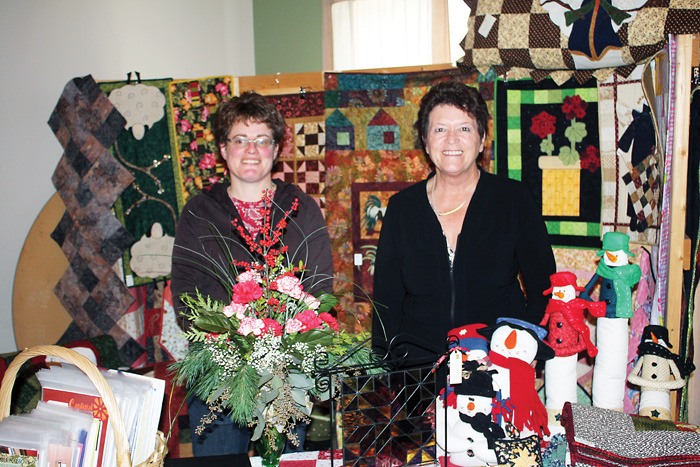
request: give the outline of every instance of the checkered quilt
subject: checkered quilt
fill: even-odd
[[[508,74],[515,78],[529,76],[538,81],[550,75],[556,82],[564,82],[573,76],[580,84],[593,76],[603,80],[614,71],[626,77],[637,63],[643,62],[663,48],[668,34],[687,34],[700,32],[700,4],[695,0],[649,0],[639,8],[616,7],[611,1],[573,0],[553,1],[539,0],[464,0],[471,10],[468,20],[468,32],[461,44],[465,54],[458,65],[467,70],[477,69],[484,74],[492,67],[500,75]]]

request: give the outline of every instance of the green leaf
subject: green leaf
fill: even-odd
[[[260,439],[263,433],[265,425],[265,420],[261,411],[258,409],[255,414],[255,418],[258,420],[251,436],[251,441],[256,441]]]
[[[246,425],[253,420],[253,415],[258,402],[257,399],[259,391],[258,386],[259,376],[253,367],[249,365],[244,365],[226,384],[231,390],[231,419],[240,425]]]
[[[307,397],[308,393],[306,390],[298,389],[292,389],[291,394],[292,398],[296,404],[303,408],[306,413],[307,410]]]
[[[310,389],[314,387],[314,383],[309,377],[302,373],[290,372],[287,379],[289,384],[294,388],[297,388],[306,390]]]
[[[581,142],[587,135],[586,124],[572,120],[571,124],[565,131],[565,135],[568,140],[573,144]]]
[[[333,343],[333,338],[334,334],[331,330],[314,329],[303,333],[296,334],[294,341],[297,342],[305,343],[311,346],[321,345],[325,347]]]
[[[551,140],[552,139],[543,139],[541,143],[540,144],[540,149],[543,153],[551,156],[555,148]]]
[[[562,162],[565,166],[570,166],[575,164],[579,162],[579,155],[577,151],[573,150],[569,147],[565,146],[560,149],[559,157]]]
[[[278,389],[271,389],[273,390],[265,391],[261,391],[260,396],[260,400],[263,404],[267,404],[272,402],[273,400],[279,396],[280,392]]]
[[[194,326],[209,332],[222,334],[233,330],[229,321],[222,313],[220,316],[200,316],[196,318],[193,322]]]

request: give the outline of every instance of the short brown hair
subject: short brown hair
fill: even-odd
[[[213,133],[218,146],[226,144],[231,127],[235,124],[241,122],[254,122],[266,124],[272,131],[272,137],[280,148],[284,137],[286,125],[284,119],[273,103],[258,93],[251,91],[247,91],[222,103],[216,113],[213,125]]]
[[[418,133],[421,145],[424,145],[424,141],[428,130],[429,118],[430,114],[435,107],[442,105],[449,105],[463,110],[476,120],[479,135],[484,138],[490,117],[485,101],[478,90],[461,82],[455,81],[442,82],[432,87],[424,96],[421,101],[417,120],[414,126]]]

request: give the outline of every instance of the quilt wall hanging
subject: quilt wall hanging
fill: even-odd
[[[372,274],[377,241],[381,227],[381,216],[389,196],[409,184],[425,178],[430,170],[426,156],[417,144],[413,127],[421,98],[433,84],[447,80],[459,80],[479,88],[492,111],[493,93],[493,81],[478,82],[476,73],[464,74],[458,70],[440,71],[399,74],[326,73],[324,77],[325,96],[326,186],[326,218],[334,253],[335,291],[340,298],[339,317],[349,331],[368,331],[371,327],[371,310]],[[488,161],[490,157],[491,140],[486,142]]]
[[[538,81],[549,76],[560,84],[573,77],[581,84],[593,76],[604,81],[615,69],[622,76],[628,76],[636,64],[644,62],[663,48],[669,34],[690,34],[700,32],[700,6],[696,0],[641,0],[634,2],[617,2],[610,0],[464,0],[471,10],[468,20],[468,32],[461,44],[465,54],[458,65],[468,70],[477,69],[485,74],[492,66],[499,75],[509,74],[512,79],[529,76]]]
[[[53,291],[74,320],[59,341],[64,342],[103,335],[111,335],[117,343],[121,360],[129,365],[144,349],[120,324],[120,320],[134,299],[112,267],[134,239],[112,212],[112,207],[125,188],[133,182],[134,176],[114,158],[109,149],[124,127],[126,120],[109,100],[91,76],[72,79],[65,87],[48,123],[64,150],[51,179],[67,210],[51,235],[61,248],[69,262],[69,267],[56,285]]]
[[[273,177],[296,185],[307,194],[314,198],[325,214],[325,156],[326,138],[324,114],[324,92],[307,92],[302,89],[299,94],[272,95],[266,97],[273,102],[284,118],[287,126],[278,162],[273,171]]]
[[[496,172],[523,182],[530,190],[541,209],[553,246],[600,248],[601,182],[598,121],[598,94],[596,80],[592,79],[581,85],[572,80],[560,86],[550,79],[538,81],[526,80],[497,80],[495,88],[495,142]]]
[[[144,285],[159,277],[168,276],[175,227],[183,202],[177,147],[174,140],[173,112],[170,97],[171,79],[107,82],[101,83],[100,87],[126,120],[124,128],[112,145],[111,150],[115,158],[133,175],[133,181],[118,198],[114,207],[117,217],[136,241],[134,246],[124,252],[122,264],[124,280],[127,286]]]
[[[207,186],[220,182],[225,172],[225,165],[219,156],[211,126],[219,105],[223,101],[231,97],[233,76],[220,76],[197,79],[171,81],[169,88],[169,97],[172,103],[172,119],[174,127],[174,136],[182,179],[182,196],[184,202]]]
[[[657,243],[660,227],[659,199],[660,195],[662,164],[660,150],[657,146],[657,135],[650,106],[644,96],[642,84],[642,67],[638,67],[626,79],[616,73],[599,84],[598,98],[600,114],[599,118],[601,134],[600,144],[603,187],[601,220],[602,224],[602,234],[609,231],[617,231],[627,234],[633,243],[652,245]]]

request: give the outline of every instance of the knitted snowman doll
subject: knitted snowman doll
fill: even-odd
[[[543,328],[523,320],[512,318],[498,318],[494,327],[481,329],[480,333],[490,339],[489,358],[497,372],[493,375],[495,388],[500,389],[500,413],[506,423],[510,423],[523,437],[535,433],[541,438],[545,435],[549,435],[547,412],[537,393],[535,386],[536,375],[532,363],[535,359],[548,360],[554,357],[554,351],[543,341],[548,332]]]
[[[634,255],[629,250],[629,236],[618,232],[607,232],[603,237],[602,249],[596,253],[602,258],[593,276],[579,296],[592,301],[590,294],[595,285],[600,282],[599,300],[606,303],[605,317],[598,318],[596,328],[596,340],[598,352],[593,371],[592,393],[594,406],[619,411],[623,410],[629,340],[628,321],[633,315],[632,289],[641,279],[641,269],[638,265],[629,263],[629,257]]]
[[[551,287],[543,292],[543,295],[552,295],[539,326],[549,326],[546,341],[554,351],[555,357],[545,362],[545,384],[546,406],[549,417],[549,427],[554,431],[564,432],[558,420],[565,402],[577,402],[577,364],[579,352],[585,350],[590,357],[595,357],[598,352],[590,337],[590,330],[586,322],[585,311],[596,317],[605,316],[606,302],[592,302],[577,298],[576,294],[584,289],[577,285],[576,275],[566,270],[550,275]]]
[[[670,390],[681,389],[685,384],[685,378],[695,369],[694,364],[690,361],[683,362],[680,356],[674,354],[668,349],[672,347],[668,339],[668,331],[665,327],[657,325],[648,325],[644,329],[640,345],[638,347],[639,358],[628,378],[628,382],[641,387],[639,414],[645,416],[666,420],[672,420],[672,415],[670,409]]]
[[[466,466],[479,466],[497,462],[492,439],[504,437],[503,429],[492,420],[493,398],[496,393],[493,387],[492,371],[486,358],[488,351],[488,341],[476,331],[486,326],[483,324],[471,324],[451,330],[448,334],[449,377],[447,386],[436,399],[436,436],[438,456],[447,456],[451,465]]]

